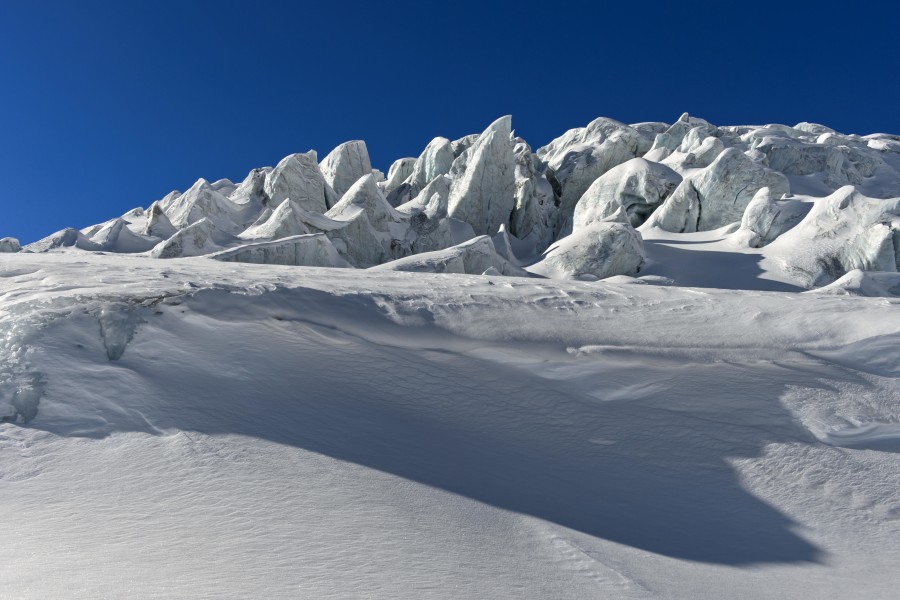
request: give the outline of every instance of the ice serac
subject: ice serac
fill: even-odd
[[[265,176],[264,189],[268,206],[274,207],[289,199],[305,210],[323,213],[328,209],[326,202],[326,182],[318,165],[316,152],[312,150],[306,153],[299,153],[288,156],[281,160],[275,168]]]
[[[729,148],[720,154],[711,165],[684,180],[648,220],[646,224],[677,233],[713,230],[741,220],[747,206],[757,191],[767,186],[773,196],[780,197],[789,191],[788,180],[783,174],[770,170],[749,158],[746,154],[735,148]]]
[[[105,225],[90,238],[92,242],[98,244],[103,251],[122,253],[137,253],[149,250],[159,243],[160,238],[147,237],[136,234],[128,228],[128,222],[120,218]]]
[[[0,240],[0,252],[7,253],[12,253],[19,252],[21,248],[18,238],[9,237],[5,237]]]
[[[641,234],[630,225],[626,214],[621,209],[606,220],[592,223],[559,240],[548,248],[540,262],[527,269],[531,272],[555,279],[582,279],[595,280],[617,275],[636,276],[645,262],[645,256]]]
[[[695,141],[719,134],[718,128],[703,119],[692,117],[687,113],[684,114],[664,132],[657,135],[648,153],[657,161],[676,151],[688,152],[690,147]]]
[[[767,256],[778,257],[786,271],[806,287],[822,286],[831,283],[851,270],[897,272],[900,259],[900,198],[880,199],[865,197],[852,186],[845,186],[827,197],[816,201],[804,219],[796,226],[780,236],[770,244]]]
[[[597,118],[586,127],[571,130],[538,150],[537,154],[551,170],[560,188],[560,201],[556,229],[557,234],[566,235],[571,229],[571,220],[575,205],[591,184],[610,169],[642,154],[647,151],[646,138],[642,133],[621,122],[605,118]]]
[[[167,239],[173,235],[177,230],[165,214],[160,201],[156,201],[146,210],[147,220],[143,232],[145,236],[156,237],[162,239]]]
[[[291,199],[285,199],[273,210],[266,213],[265,217],[238,235],[239,238],[248,240],[265,239],[272,240],[311,233],[303,219],[304,210]]]
[[[246,244],[209,255],[209,258],[225,262],[235,262],[274,265],[330,267],[335,268],[346,268],[351,266],[339,254],[334,246],[324,233],[291,236],[276,240]]]
[[[336,199],[340,199],[361,177],[372,174],[372,168],[366,145],[364,141],[349,141],[339,145],[322,160],[320,167],[325,180],[334,191]],[[329,206],[333,206],[333,201]]]
[[[556,197],[553,186],[547,178],[547,171],[541,168],[541,161],[533,154],[529,145],[520,138],[516,138],[514,147],[515,165],[515,205],[509,227],[513,234],[521,239],[527,239],[537,251],[541,251],[547,247],[552,240],[557,208]]]
[[[483,235],[446,249],[418,254],[373,267],[372,270],[386,270],[431,273],[483,274],[491,268],[501,275],[512,276],[527,276],[527,272],[514,265],[498,254],[490,237]]]
[[[370,174],[361,178],[348,189],[339,202],[326,213],[326,217],[340,224],[326,233],[342,254],[357,266],[370,266],[405,256],[410,252],[408,236],[410,218],[390,206],[375,181],[374,177]]]
[[[72,228],[66,228],[25,246],[24,249],[31,252],[44,252],[60,248],[74,247],[82,250],[93,251],[102,251],[101,245],[92,241],[79,230]]]
[[[407,181],[417,190],[421,189],[436,177],[449,174],[454,158],[450,140],[442,137],[436,137],[429,143],[416,161],[413,169]]]
[[[447,215],[470,224],[477,235],[495,234],[501,225],[508,224],[515,205],[515,161],[511,139],[511,117],[505,116],[492,123],[466,151],[454,162],[462,171],[458,178],[454,178],[451,188]]]
[[[172,224],[179,229],[189,226],[203,219],[207,219],[224,232],[235,233],[245,228],[248,222],[253,222],[260,208],[250,204],[238,204],[230,200],[214,189],[206,180],[201,177],[190,189],[174,200],[165,212]]]
[[[804,218],[811,208],[812,204],[793,199],[776,200],[772,196],[768,187],[764,187],[757,192],[745,210],[740,229],[734,234],[751,247],[762,247],[770,243],[783,233],[795,226]]]
[[[171,258],[197,256],[208,254],[222,249],[235,241],[234,237],[218,229],[212,221],[204,218],[178,231],[170,238],[159,243],[150,251],[150,255],[155,258]]]
[[[616,213],[621,207],[628,216],[629,222],[635,227],[640,226],[677,186],[683,180],[679,174],[664,165],[648,161],[642,158],[635,158],[611,169],[592,183],[582,196],[576,205],[573,217],[573,226],[576,231],[595,222],[601,221]]]
[[[392,163],[388,171],[388,174],[383,186],[383,190],[385,194],[389,198],[390,193],[400,186],[412,173],[416,163],[417,158],[407,157],[396,160]]]

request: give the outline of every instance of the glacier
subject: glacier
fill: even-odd
[[[374,167],[364,140],[348,141],[324,155],[311,148],[250,171],[242,181],[209,177],[90,226],[65,228],[37,241],[0,238],[0,494],[8,519],[0,555],[0,595],[17,598],[561,598],[894,598],[900,578],[900,180],[900,135],[844,134],[819,123],[718,125],[686,113],[671,123],[595,119],[533,149],[505,115],[460,138],[437,135],[415,156],[396,158],[384,172]]]

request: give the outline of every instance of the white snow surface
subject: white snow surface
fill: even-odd
[[[352,598],[892,598],[900,581],[900,410],[900,299],[818,293],[798,294],[539,280],[526,278],[250,265],[189,258],[164,261],[135,255],[62,254],[8,253],[0,262],[0,386],[6,414],[31,412],[32,420],[0,423],[0,494],[7,519],[0,554],[0,589],[9,598]]]

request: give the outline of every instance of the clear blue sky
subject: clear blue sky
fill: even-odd
[[[310,2],[72,1],[0,0],[0,236],[12,235],[27,243],[66,226],[83,227],[150,203],[172,189],[187,189],[198,177],[241,179],[253,167],[275,164],[283,155],[315,148],[321,156],[348,139],[366,139],[375,167],[386,169],[394,158],[417,155],[435,135],[454,137],[480,131],[497,116],[512,113],[514,127],[535,147],[600,115],[626,121],[675,120],[684,110],[718,124],[818,121],[848,133],[900,132],[900,65],[897,40],[900,12],[895,2],[677,2],[427,2]]]

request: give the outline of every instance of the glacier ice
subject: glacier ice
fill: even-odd
[[[684,180],[649,219],[648,223],[671,232],[688,232],[712,230],[741,220],[748,204],[759,189],[767,186],[771,194],[780,197],[789,191],[789,182],[784,175],[760,165],[736,148],[729,148],[723,152],[707,167]]]
[[[24,247],[26,252],[107,252],[141,254],[156,257],[199,256],[302,235],[324,234],[343,261],[360,268],[453,248],[480,235],[492,236],[496,252],[510,263],[557,277],[603,278],[606,273],[634,273],[640,268],[642,240],[646,238],[652,275],[680,280],[678,258],[703,258],[704,254],[672,252],[673,248],[721,252],[728,246],[739,253],[760,255],[759,267],[790,286],[820,286],[854,268],[896,270],[897,215],[889,210],[878,216],[855,214],[810,226],[841,186],[853,185],[862,205],[880,206],[900,196],[900,136],[881,133],[866,135],[844,134],[816,123],[720,126],[686,113],[673,123],[651,122],[628,124],[602,117],[567,132],[537,150],[513,132],[511,117],[500,117],[480,133],[456,138],[435,136],[417,156],[394,160],[385,176],[372,166],[364,141],[341,143],[319,163],[316,151],[288,155],[275,166],[254,169],[239,183],[200,179],[185,192],[173,191],[144,209],[138,207],[114,219],[80,229],[65,229]],[[721,237],[700,237],[700,246],[679,245],[677,236],[695,236],[709,232]],[[856,234],[841,233],[844,221],[860,218],[865,222]],[[707,278],[685,277],[708,285],[729,279],[711,272]],[[840,237],[843,249],[824,243]],[[622,226],[626,223],[643,231],[643,237]],[[895,248],[893,264],[887,260],[891,243]],[[16,248],[11,242],[3,243],[4,252]]]
[[[305,210],[323,213],[329,208],[326,202],[326,181],[318,165],[315,150],[300,154],[294,154],[282,159],[274,169],[266,174],[263,187],[269,206],[277,206],[288,198]]]
[[[744,237],[748,245],[752,247],[762,247],[772,242],[779,236],[799,223],[809,211],[812,204],[795,199],[774,199],[768,187],[762,187],[753,197],[745,210],[739,231],[735,234]]]
[[[335,247],[324,233],[295,235],[274,240],[246,244],[211,254],[209,258],[219,261],[274,265],[307,266],[342,268],[350,267],[349,263],[341,258]]]
[[[11,237],[5,237],[0,240],[0,252],[12,253],[20,251],[21,247],[18,239]]]
[[[611,169],[594,181],[581,197],[575,207],[573,218],[573,226],[576,230],[597,221],[601,221],[617,212],[620,208],[624,209],[631,224],[636,227],[642,224],[676,187],[682,180],[680,175],[664,165],[648,161],[642,158],[635,158]]]
[[[336,199],[340,199],[361,177],[372,174],[372,168],[367,148],[364,141],[354,140],[339,145],[321,161],[320,168],[325,180],[334,191],[336,195]],[[333,201],[329,206],[333,206]]]
[[[447,215],[470,224],[477,235],[495,234],[501,225],[507,224],[515,204],[515,162],[511,140],[511,117],[505,116],[492,123],[464,153],[454,161],[454,168],[459,169],[459,176],[452,180]]]
[[[529,268],[531,272],[555,279],[583,279],[596,280],[618,275],[635,276],[646,261],[641,234],[632,227],[624,210],[620,208],[616,213],[601,221],[592,222],[578,229],[571,234],[559,240],[548,248],[541,261]]]

